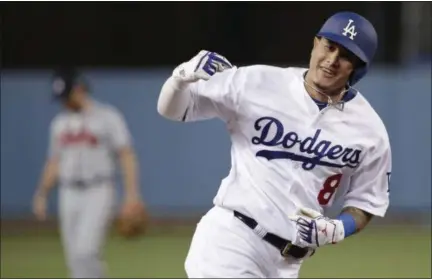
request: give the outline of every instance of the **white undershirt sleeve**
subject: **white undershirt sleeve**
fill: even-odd
[[[189,88],[189,83],[182,81],[171,76],[164,84],[161,90],[158,101],[157,108],[159,114],[171,120],[178,121],[182,121],[186,113],[192,97],[191,92]]]

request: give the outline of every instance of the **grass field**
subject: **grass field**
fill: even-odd
[[[361,234],[346,240],[338,245],[323,248],[303,265],[300,276],[304,278],[403,278],[431,278],[431,227],[386,227],[369,228]],[[183,263],[193,230],[189,227],[177,227],[173,229],[153,230],[143,239],[127,241],[114,236],[109,239],[105,253],[109,268],[109,276],[119,278],[162,278],[185,277]],[[58,236],[53,233],[45,233],[36,235],[30,232],[16,234],[2,234],[1,243],[1,278],[61,278],[67,277],[67,273]]]

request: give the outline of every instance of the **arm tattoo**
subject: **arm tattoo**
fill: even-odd
[[[373,216],[373,215],[360,209],[353,207],[347,207],[343,209],[342,213],[347,213],[353,216],[354,220],[355,220],[357,229],[356,232],[358,232],[365,228],[368,223],[369,223]]]

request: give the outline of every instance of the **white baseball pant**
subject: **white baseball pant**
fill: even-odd
[[[109,227],[114,215],[115,203],[115,187],[110,183],[102,183],[99,185],[95,185],[83,188],[79,188],[71,186],[62,185],[59,190],[59,208],[60,226],[62,239],[65,255],[71,278],[102,278],[106,276],[106,266],[102,259],[102,249],[105,242]]]
[[[279,250],[259,237],[257,234],[233,215],[233,211],[215,206],[200,220],[195,231],[185,263],[185,270],[189,278],[297,278],[303,260],[296,259],[291,257],[285,258],[281,256]]]

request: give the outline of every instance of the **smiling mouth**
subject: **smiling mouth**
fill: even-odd
[[[336,75],[335,71],[333,71],[329,69],[324,67],[320,67],[321,71],[323,71],[323,73],[324,73],[326,77],[334,77]]]

